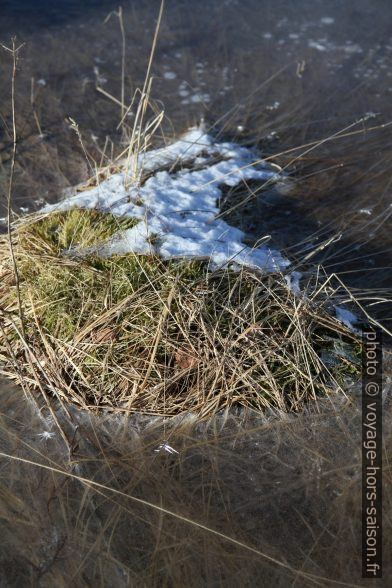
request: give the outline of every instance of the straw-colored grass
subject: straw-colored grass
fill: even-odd
[[[84,257],[77,256],[77,247],[87,247],[108,237],[117,229],[132,226],[134,219],[121,220],[100,212],[74,209],[67,212],[29,217],[15,225],[13,232],[14,252],[19,273],[24,329],[21,328],[14,273],[6,240],[2,242],[0,251],[1,271],[0,302],[1,313],[0,354],[2,372],[32,388],[42,387],[54,395],[83,407],[109,407],[126,411],[170,415],[191,411],[207,416],[224,407],[239,405],[262,409],[276,407],[282,410],[299,410],[307,400],[323,396],[357,372],[356,358],[359,352],[357,336],[328,314],[320,296],[313,303],[290,292],[282,275],[268,275],[251,269],[210,271],[207,260],[163,260],[154,255],[130,254],[103,259],[92,253]],[[335,356],[328,369],[322,359],[326,352]]]
[[[340,397],[320,402],[319,411],[306,410],[297,415],[281,415],[275,419],[256,414],[236,415],[233,410],[200,423],[198,419],[184,416],[171,419],[119,418],[103,411],[96,415],[72,408],[68,427],[73,443],[71,458],[53,422],[12,388],[0,398],[1,481],[0,522],[3,543],[0,552],[0,575],[5,586],[54,586],[174,587],[202,588],[206,586],[243,587],[296,586],[306,588],[370,585],[368,580],[360,580],[361,554],[359,547],[361,498],[361,444],[357,442],[361,423],[360,388],[350,389],[350,405]],[[392,504],[390,453],[392,440],[391,417],[386,413],[383,432],[384,513],[390,511]],[[384,553],[390,553],[392,545],[392,521],[385,516],[383,531]],[[390,586],[392,561],[385,556],[383,578],[376,586]],[[178,453],[156,451],[165,439]]]

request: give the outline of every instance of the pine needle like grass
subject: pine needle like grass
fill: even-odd
[[[100,243],[120,228],[127,229],[138,220],[121,219],[93,210],[73,209],[67,212],[31,216],[16,224],[12,232],[15,255],[20,275],[20,292],[24,313],[24,337],[20,328],[14,275],[6,241],[0,244],[1,271],[0,302],[2,329],[0,352],[3,373],[36,389],[43,385],[46,391],[60,399],[90,409],[106,407],[121,411],[170,416],[190,411],[206,418],[221,409],[237,405],[262,410],[269,408],[299,411],[309,399],[315,401],[358,375],[359,342],[357,337],[327,312],[327,298],[320,287],[315,299],[294,296],[281,274],[266,274],[250,269],[209,271],[208,260],[177,259],[165,261],[154,255],[129,254],[104,258],[92,253],[82,257],[77,255],[78,249]],[[323,361],[324,353],[335,354],[332,362]]]

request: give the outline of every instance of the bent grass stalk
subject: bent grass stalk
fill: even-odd
[[[236,539],[203,524],[176,513],[159,505],[150,502],[141,498],[128,494],[117,489],[78,475],[51,465],[47,465],[28,459],[0,452],[0,456],[9,459],[34,466],[76,480],[90,488],[105,498],[109,498],[106,492],[123,497],[131,501],[141,504],[161,513],[177,519],[183,523],[197,528],[209,534],[215,535],[223,540],[252,553],[276,565],[285,569],[296,577],[301,577],[317,585],[324,581],[329,586],[344,586],[350,588],[356,588],[358,585],[308,573],[295,568]],[[124,505],[119,504],[121,509],[127,511]]]

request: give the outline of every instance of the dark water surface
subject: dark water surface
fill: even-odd
[[[3,548],[0,558],[0,586],[293,586],[314,586],[299,570],[360,585],[359,524],[360,485],[359,410],[353,390],[351,409],[321,407],[319,415],[301,415],[298,420],[243,422],[236,416],[221,435],[219,422],[209,430],[192,427],[171,440],[180,455],[153,452],[166,433],[162,424],[147,434],[140,424],[82,417],[72,471],[194,518],[242,541],[297,569],[295,574],[225,543],[121,498],[97,494],[76,481],[14,462],[4,461],[0,481]],[[392,234],[391,230],[392,128],[387,126],[392,120],[392,5],[389,1],[249,0],[168,0],[166,5],[153,68],[153,96],[157,108],[164,108],[166,115],[158,141],[178,135],[188,126],[204,120],[217,134],[260,147],[267,156],[296,149],[275,157],[276,164],[287,165],[296,187],[289,195],[263,193],[229,220],[247,231],[250,241],[267,234],[295,260],[334,234],[341,235],[336,243],[312,258],[312,263],[323,263],[328,273],[336,272],[357,292],[367,289],[364,298],[377,293],[379,301],[368,309],[391,328],[391,308],[385,300],[391,289]],[[96,90],[97,84],[118,100],[121,95],[122,40],[117,16],[104,20],[119,4],[111,1],[4,1],[0,1],[0,42],[9,46],[13,35],[22,43],[16,83],[18,154],[14,195],[14,211],[33,210],[60,197],[61,191],[87,177],[90,172],[77,136],[70,128],[69,116],[77,122],[87,151],[99,162],[103,150],[117,152],[121,146],[120,106]],[[0,393],[2,450],[32,460],[65,468],[64,448],[55,430],[49,416],[43,420],[26,402],[19,391],[2,382]],[[140,0],[122,3],[126,40],[125,97],[128,105],[136,88],[142,86],[160,2]],[[0,51],[0,189],[5,192],[9,170],[11,142],[10,55]],[[386,561],[386,577],[377,585],[390,586],[392,562]],[[385,426],[387,448],[391,440],[389,419]],[[386,543],[390,548],[392,533],[388,522]],[[317,580],[321,586],[333,585],[332,580]],[[385,378],[387,403],[391,379]],[[345,136],[325,141],[337,133]],[[385,480],[391,474],[385,465]],[[391,505],[386,491],[385,506]]]

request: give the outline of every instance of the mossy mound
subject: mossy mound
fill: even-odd
[[[77,247],[89,247],[107,238],[120,228],[128,228],[138,221],[134,219],[123,220],[95,211],[75,209],[65,212],[30,217],[13,228],[13,246],[18,269],[22,316],[21,321],[14,270],[9,253],[9,245],[4,238],[0,248],[0,323],[0,354],[2,372],[32,388],[36,388],[85,408],[109,407],[125,411],[167,415],[190,411],[206,416],[224,407],[240,405],[261,409],[275,407],[284,410],[299,410],[307,400],[327,394],[349,376],[358,376],[359,341],[357,337],[327,313],[321,300],[312,303],[297,297],[288,289],[283,276],[244,269],[209,272],[207,260],[192,261],[185,259],[164,261],[156,256],[131,254],[103,259],[92,253],[83,257],[74,256]],[[324,353],[349,346],[350,354],[336,353],[334,362],[328,366],[322,359]]]

